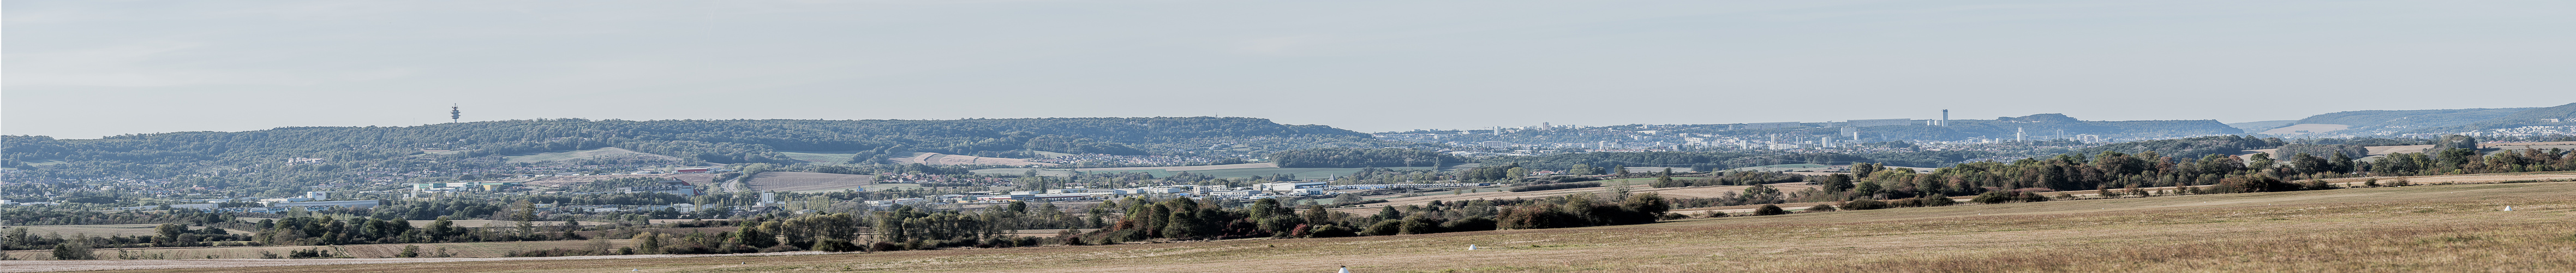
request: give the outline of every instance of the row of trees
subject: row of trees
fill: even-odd
[[[155,233],[148,235],[125,235],[93,236],[82,234],[69,235],[57,234],[35,234],[27,227],[10,228],[0,234],[0,250],[15,250],[61,248],[68,244],[83,248],[103,248],[178,247],[209,246],[221,242],[236,242],[247,241],[252,237],[248,235],[231,234],[226,229],[218,228],[191,229],[185,224],[162,224],[154,228]]]

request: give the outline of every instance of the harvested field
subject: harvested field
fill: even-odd
[[[2426,176],[2377,177],[2341,178],[2321,179],[2327,182],[2342,185],[2350,186],[2359,184],[2372,179],[2378,179],[2384,182],[2397,179],[2403,179],[2415,185],[2448,183],[2459,184],[2471,184],[2528,181],[2576,180],[2576,172],[2556,172],[2485,174]]]
[[[1343,265],[1357,272],[2017,272],[2048,271],[2121,272],[2554,272],[2576,267],[2576,182],[2416,186],[2270,193],[2196,195],[1871,210],[1765,216],[1690,219],[1640,225],[1339,238],[1219,241],[988,249],[962,249],[792,256],[741,256],[604,260],[493,260],[356,267],[345,266],[237,267],[129,270],[133,272],[591,272],[632,270],[658,272],[809,272],[834,271],[969,272],[1328,272]],[[44,266],[113,265],[121,261],[52,262]]]
[[[1053,163],[1030,162],[1024,159],[984,157],[961,155],[955,155],[935,153],[919,153],[910,157],[893,159],[894,163],[905,164],[918,163],[928,165],[994,165],[1017,166],[1053,166],[1058,165]]]
[[[1542,198],[1562,195],[1592,193],[1607,194],[1619,185],[1632,185],[1629,191],[1633,193],[1657,193],[1669,198],[1709,198],[1718,197],[1727,192],[1740,193],[1751,186],[1712,186],[1665,188],[1648,188],[1643,185],[1652,182],[1653,178],[1625,179],[1605,181],[1603,187],[1521,192],[1493,191],[1484,191],[1462,194],[1440,194],[1413,197],[1391,198],[1385,202],[1345,208],[1336,208],[1336,210],[1365,210],[1372,211],[1384,206],[1423,205],[1435,200],[1443,202],[1455,202],[1480,199],[1494,200],[1536,198]],[[1802,182],[1769,184],[1765,185],[1784,192],[1793,192],[1813,187]],[[1694,178],[1676,177],[1677,180],[1690,180],[1706,178]]]
[[[2534,172],[2518,173],[2418,176],[2357,177],[2321,179],[2329,183],[2343,187],[2362,187],[2368,180],[2377,179],[2384,183],[2394,183],[2401,179],[2412,185],[2445,184],[2477,184],[2515,182],[2560,181],[2576,180],[2576,171],[2559,171],[2557,172]],[[2099,197],[2098,190],[2081,190],[2074,191],[2037,192],[2044,195],[2055,196],[2062,194],[2082,198]],[[2142,187],[2142,191],[2158,192],[2172,190],[2179,191],[2179,187]],[[2303,179],[2288,181],[2294,183],[2308,181]],[[1967,197],[1953,197],[1965,201]]]
[[[555,187],[562,187],[602,180],[626,178],[659,178],[679,180],[692,185],[704,186],[713,185],[716,174],[696,173],[698,174],[629,174],[595,175],[547,176],[518,181],[532,186]]]
[[[799,172],[761,172],[753,177],[749,183],[752,191],[800,191],[850,189],[873,184],[874,175],[858,175],[823,173]]]
[[[607,148],[562,152],[556,152],[529,154],[525,155],[505,156],[508,163],[527,163],[584,159],[607,159],[632,158],[650,160],[679,160],[679,158],[661,155],[637,152],[620,148]]]

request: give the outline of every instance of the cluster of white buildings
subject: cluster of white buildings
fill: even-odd
[[[330,192],[306,192],[304,196],[281,198],[229,198],[180,200],[195,203],[166,205],[172,209],[194,209],[211,212],[240,212],[273,213],[285,212],[298,208],[309,210],[318,210],[334,208],[373,208],[383,204],[378,200],[352,200],[328,201]],[[241,207],[221,207],[222,203],[234,203],[237,202],[256,202],[259,206]],[[122,210],[151,210],[158,209],[163,206],[118,207]]]
[[[2493,129],[2477,132],[2472,132],[2472,135],[2479,136],[2534,136],[2557,135],[2576,135],[2576,126],[2524,126],[2524,127]]]

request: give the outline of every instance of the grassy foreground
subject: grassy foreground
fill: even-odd
[[[827,255],[536,261],[500,261],[151,270],[199,272],[592,272],[637,270],[654,272],[886,271],[1163,272],[1328,272],[1343,264],[1358,272],[1559,272],[1584,271],[1715,272],[1804,272],[2243,271],[2266,272],[2549,272],[2576,269],[2576,182],[2419,186],[2297,192],[2183,196],[1896,209],[1684,220],[1645,225],[1322,239],[1258,240],[995,249],[970,249]],[[1487,249],[1466,250],[1471,243]]]

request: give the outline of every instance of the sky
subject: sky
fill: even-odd
[[[462,107],[463,122],[555,118],[622,119],[911,119],[1204,116],[1258,117],[1288,124],[1320,124],[1366,132],[1538,125],[1703,124],[1898,118],[1930,119],[1949,108],[1957,120],[2060,112],[2084,120],[2284,120],[2337,111],[2543,107],[2576,101],[2576,5],[2565,1],[175,1],[15,0],[0,2],[0,134],[82,139],[137,133],[256,130],[308,126],[410,126],[448,121],[448,106]]]

